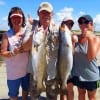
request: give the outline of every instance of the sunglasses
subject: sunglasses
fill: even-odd
[[[64,22],[64,24],[68,25],[66,26],[71,26],[71,27],[75,24],[72,22]]]
[[[77,22],[81,25],[82,24],[89,24],[90,21],[86,20],[84,21],[80,20]]]

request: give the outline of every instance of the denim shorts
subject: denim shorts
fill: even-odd
[[[85,89],[89,91],[92,91],[100,87],[100,80],[96,81],[80,81],[78,77],[74,76],[76,77],[74,77],[69,81],[71,82],[78,87],[82,89]]]
[[[19,91],[20,85],[21,87],[24,91],[28,91],[29,87],[29,74],[27,74],[27,75],[21,78],[14,80],[7,80],[8,89],[9,89],[8,95],[11,97],[16,97],[19,93]]]

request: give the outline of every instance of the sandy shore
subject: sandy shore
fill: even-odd
[[[6,82],[6,68],[4,63],[0,65],[0,100],[7,100],[8,96],[8,90]],[[74,89],[75,93],[74,100],[79,100],[77,98],[78,96],[77,89],[75,86]],[[97,91],[97,100],[100,100],[100,87]],[[40,100],[46,100],[45,97],[46,97],[44,92],[43,94],[42,92],[41,96],[42,96]],[[20,89],[20,93],[19,93],[21,97],[21,87]],[[59,97],[58,95],[58,100],[60,100]],[[88,100],[87,98],[86,100]],[[21,99],[20,98],[20,100],[21,100]]]

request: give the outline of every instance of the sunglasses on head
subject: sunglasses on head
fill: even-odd
[[[80,20],[77,22],[81,25],[82,24],[89,24],[90,21],[87,20],[83,21],[84,20]]]
[[[64,22],[64,24],[65,24],[72,27],[74,23],[72,22]]]

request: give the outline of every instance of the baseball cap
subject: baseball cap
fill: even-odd
[[[67,16],[66,18],[65,16],[63,20],[64,22],[70,20],[73,22],[74,22],[72,17],[70,16]]]
[[[93,20],[91,16],[89,15],[84,15],[80,17],[79,16],[78,23],[81,19],[85,19],[90,22],[93,22]]]
[[[12,16],[17,16],[22,18],[23,17],[22,14],[18,13],[15,13],[11,14],[10,18],[14,17]]]
[[[49,11],[47,12],[52,12],[53,10],[53,9],[52,5],[48,2],[42,2],[39,7],[38,10],[38,12],[40,12],[44,10]]]

